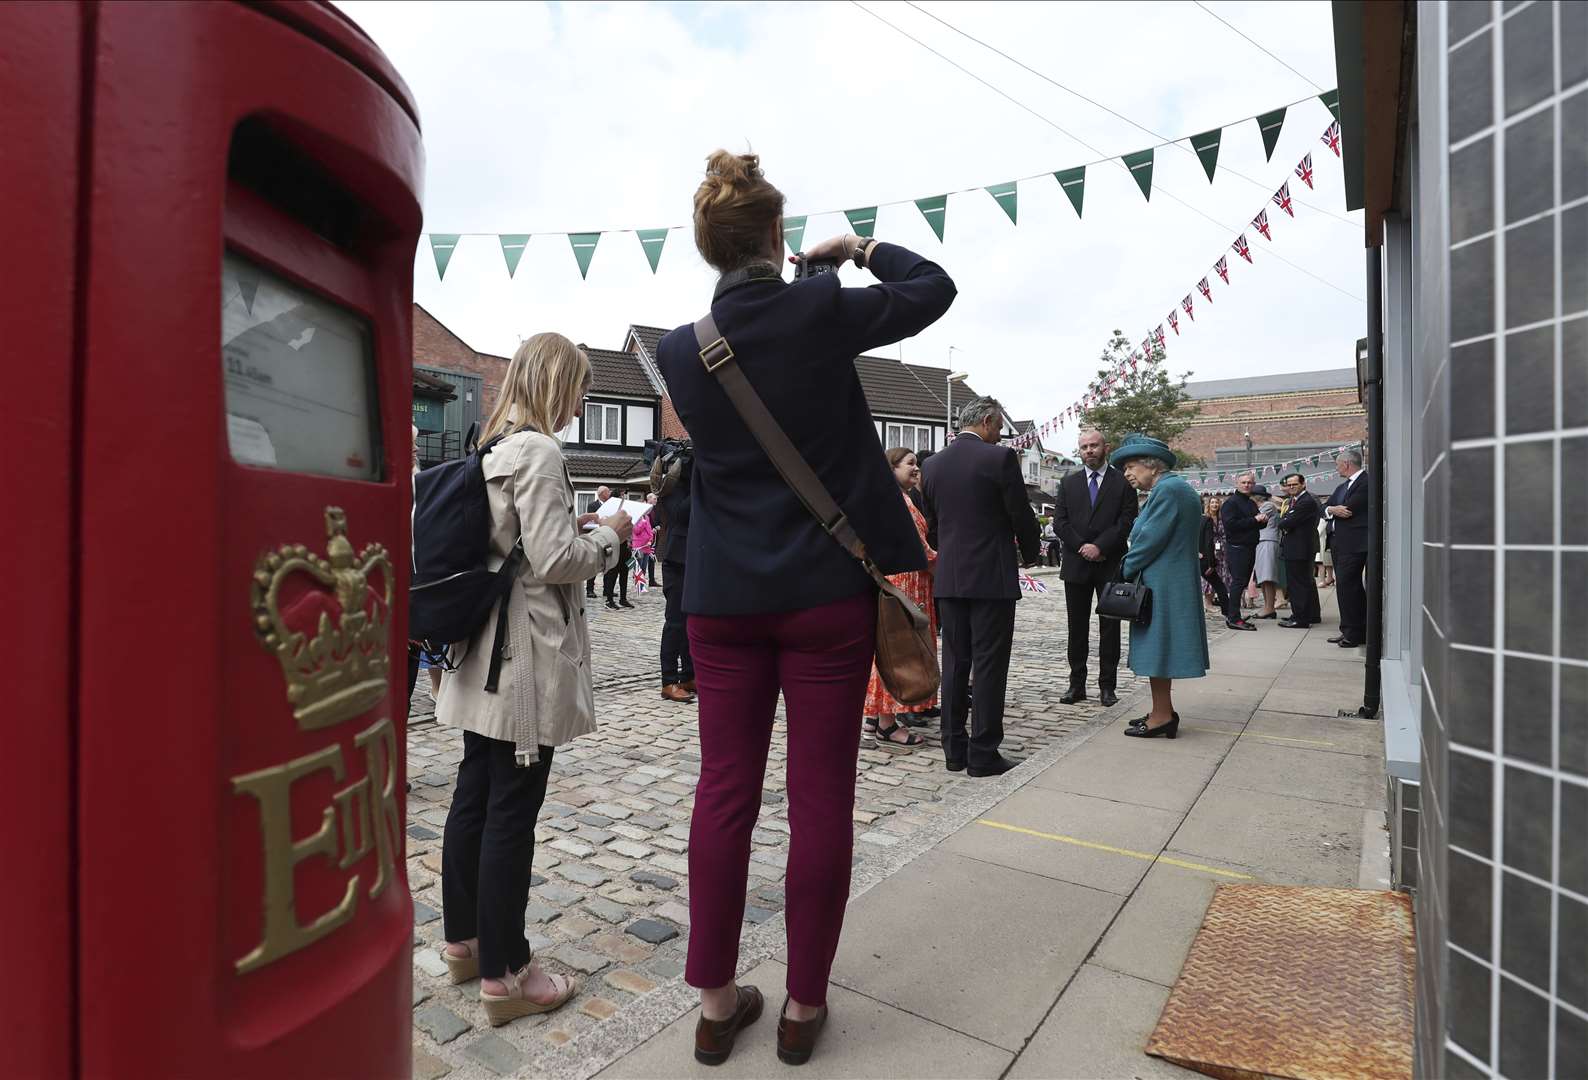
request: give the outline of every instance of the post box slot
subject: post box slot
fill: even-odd
[[[374,233],[383,231],[365,203],[346,190],[274,124],[264,117],[252,116],[241,121],[234,130],[228,153],[228,176],[231,181],[251,191],[331,243],[350,251],[366,246]]]

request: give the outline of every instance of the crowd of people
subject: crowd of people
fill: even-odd
[[[777,1054],[790,1065],[809,1060],[827,1018],[828,981],[849,898],[857,756],[863,739],[894,753],[922,749],[921,727],[938,720],[945,769],[993,778],[1019,764],[1002,753],[1004,706],[1022,569],[1039,562],[1042,536],[1014,453],[998,445],[1004,410],[994,398],[975,398],[961,409],[959,433],[931,458],[901,446],[882,453],[852,358],[919,333],[947,312],[957,292],[943,268],[898,245],[846,234],[813,245],[805,259],[851,261],[877,279],[869,288],[843,288],[837,274],[783,279],[783,197],[752,156],[716,151],[694,198],[695,245],[720,275],[704,318],[662,337],[657,361],[692,442],[687,453],[657,458],[647,512],[635,523],[604,488],[580,512],[556,436],[579,412],[592,378],[588,356],[561,334],[541,333],[522,343],[510,363],[484,438],[502,437],[483,464],[491,522],[489,570],[522,556],[507,599],[467,641],[455,643],[437,698],[437,722],[463,731],[463,755],[443,839],[444,959],[455,983],[480,978],[480,999],[492,1025],[559,1008],[578,991],[575,981],[538,965],[523,930],[538,819],[557,747],[596,729],[589,634],[578,586],[592,599],[600,576],[608,609],[625,610],[631,569],[653,583],[658,562],[666,602],[660,653],[663,698],[698,704],[700,767],[688,848],[690,932],[685,980],[701,994],[694,1057],[719,1065],[765,1007],[760,990],[735,981],[751,844],[779,697],[786,708],[790,849],[786,880],[787,984],[777,1026]],[[1138,434],[1111,451],[1098,431],[1081,434],[1082,468],[1065,479],[1049,537],[1058,550],[1069,616],[1067,703],[1087,699],[1091,609],[1114,581],[1137,582],[1152,590],[1152,620],[1131,625],[1127,666],[1151,682],[1152,707],[1125,730],[1131,738],[1177,737],[1172,680],[1204,676],[1210,663],[1199,579],[1226,593],[1229,624],[1250,627],[1237,605],[1248,580],[1290,588],[1293,626],[1317,619],[1296,578],[1320,516],[1331,524],[1343,607],[1366,487],[1351,476],[1321,512],[1302,487],[1274,501],[1247,482],[1214,513],[1174,471],[1176,454],[1162,442]],[[941,697],[899,701],[877,659],[880,574],[897,586],[941,639]],[[1101,620],[1097,700],[1114,705],[1123,644],[1119,620]],[[1362,626],[1341,620],[1348,641]]]
[[[1305,629],[1321,622],[1319,589],[1338,587],[1341,632],[1328,640],[1346,649],[1366,644],[1366,597],[1364,580],[1372,486],[1359,449],[1342,450],[1335,464],[1341,481],[1324,504],[1308,491],[1306,478],[1297,471],[1283,476],[1280,494],[1271,493],[1250,471],[1237,477],[1235,492],[1225,496],[1204,495],[1198,554],[1205,598],[1234,630],[1255,631],[1257,620],[1272,620],[1286,629]],[[1280,620],[1279,610],[1289,608],[1289,616]]]

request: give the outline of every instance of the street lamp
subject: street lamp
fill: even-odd
[[[1248,471],[1252,470],[1253,462],[1253,439],[1251,434],[1248,430],[1242,433],[1247,453],[1246,454]]]
[[[945,411],[945,437],[944,444],[945,448],[952,434],[952,384],[957,381],[961,381],[968,377],[968,372],[953,372],[953,355],[959,348],[951,345],[949,349],[948,364],[950,371],[946,378]]]

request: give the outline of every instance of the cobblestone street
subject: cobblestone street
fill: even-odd
[[[451,987],[441,958],[441,837],[462,745],[458,732],[436,726],[426,678],[415,693],[408,737],[408,871],[415,903],[414,1076],[584,1076],[606,1063],[633,1027],[667,1022],[664,987],[681,979],[689,926],[687,850],[694,789],[699,770],[695,706],[662,701],[656,672],[663,595],[656,589],[632,599],[637,609],[620,613],[590,604],[599,731],[558,750],[538,833],[526,926],[533,949],[549,969],[571,973],[583,983],[577,999],[552,1015],[526,1018],[491,1030],[477,1002],[478,982]],[[862,891],[966,814],[967,804],[991,783],[944,770],[936,728],[927,728],[928,746],[898,754],[862,747],[857,783],[855,891]],[[1005,751],[1019,758],[1052,748],[1096,718],[1094,639],[1091,703],[1067,708],[1056,703],[1064,687],[1066,634],[1062,588],[1055,574],[1044,578],[1050,590],[1019,603],[1006,720]],[[780,708],[752,855],[745,932],[767,954],[781,942],[782,883],[789,839],[784,794],[784,721]],[[1118,694],[1128,698],[1137,680],[1122,667]]]

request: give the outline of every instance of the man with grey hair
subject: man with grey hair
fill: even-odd
[[[1018,764],[1000,755],[1005,699],[1017,601],[1020,597],[1018,567],[1034,565],[1041,554],[1039,533],[1015,452],[998,446],[1003,420],[1003,408],[994,398],[978,397],[962,408],[959,435],[923,467],[923,485],[927,519],[938,535],[934,590],[939,604],[943,657],[942,741],[948,769],[979,777],[1000,775]]]
[[[1372,478],[1363,468],[1363,455],[1359,449],[1342,450],[1336,461],[1337,472],[1342,480],[1325,506],[1324,512],[1328,520],[1329,542],[1334,558],[1341,634],[1329,640],[1343,648],[1354,648],[1366,643],[1367,605],[1363,576],[1368,554],[1372,497]]]
[[[1252,472],[1245,472],[1238,477],[1236,483],[1237,491],[1225,499],[1220,510],[1220,517],[1224,527],[1226,560],[1231,580],[1225,611],[1226,625],[1232,629],[1255,631],[1256,627],[1244,617],[1241,606],[1243,597],[1253,575],[1256,559],[1256,549],[1265,520],[1251,497],[1256,478]]]

